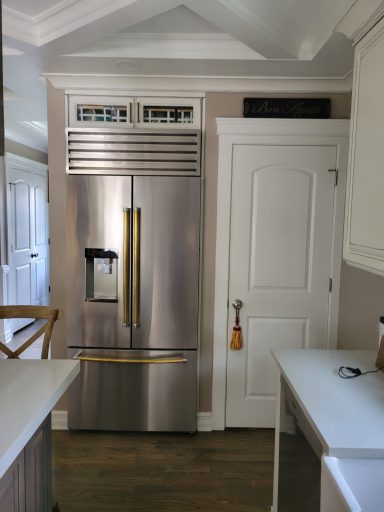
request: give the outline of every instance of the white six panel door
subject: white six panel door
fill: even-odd
[[[329,281],[331,269],[335,175],[328,170],[335,168],[337,155],[336,146],[279,146],[235,145],[233,153],[229,295],[229,314],[228,337],[231,336],[234,314],[231,304],[234,299],[241,299],[244,305],[240,312],[240,320],[245,345],[241,351],[228,351],[227,376],[226,427],[273,427],[275,422],[275,400],[277,373],[270,351],[277,348],[326,348],[328,333],[329,305]]]

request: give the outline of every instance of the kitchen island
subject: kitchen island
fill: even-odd
[[[63,360],[0,360],[0,409],[1,413],[0,430],[0,508],[1,512],[31,511],[36,512],[52,511],[50,429],[50,412],[80,371],[79,361]]]
[[[327,509],[320,505],[320,482],[322,496],[329,495],[332,491],[331,487],[324,488],[325,484],[331,482],[337,495],[342,493],[332,473],[332,460],[343,460],[343,464],[334,464],[338,469],[348,471],[352,464],[355,468],[364,460],[364,468],[369,460],[376,464],[378,459],[384,459],[384,376],[382,372],[371,373],[350,379],[341,379],[337,373],[340,366],[359,368],[363,372],[375,369],[376,351],[314,350],[277,350],[272,352],[280,371],[280,381],[277,412],[273,512],[292,510],[286,503],[291,502],[294,510],[333,511],[331,503],[327,503]],[[352,500],[347,498],[334,510],[371,510],[368,503],[351,505]],[[292,502],[296,481],[302,497],[296,504]],[[347,487],[351,497],[358,495],[358,489]],[[381,492],[383,487],[372,489],[370,495]],[[371,483],[367,480],[361,483],[366,487]],[[288,463],[284,460],[288,454],[291,459]],[[302,510],[300,501],[307,501]],[[344,485],[349,478],[342,478]],[[308,497],[304,496],[308,489]]]

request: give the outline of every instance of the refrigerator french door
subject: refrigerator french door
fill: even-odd
[[[200,183],[199,177],[159,176],[98,176],[72,175],[68,177],[67,202],[67,292],[65,312],[69,354],[81,360],[80,378],[70,389],[68,423],[70,429],[196,431],[197,389],[197,363],[199,267]]]

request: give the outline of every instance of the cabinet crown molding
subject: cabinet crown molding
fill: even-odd
[[[357,0],[355,3],[335,28],[335,32],[340,32],[344,34],[356,44],[363,38],[384,15],[384,0]]]

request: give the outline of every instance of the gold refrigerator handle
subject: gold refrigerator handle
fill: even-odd
[[[135,208],[133,215],[133,303],[132,322],[134,328],[140,328],[140,248],[141,226],[141,208]]]
[[[91,362],[109,362],[114,363],[137,364],[170,364],[187,363],[188,359],[183,357],[165,358],[143,358],[139,359],[131,358],[114,358],[91,356],[82,356],[77,354],[72,358],[80,361]]]
[[[131,212],[130,208],[124,208],[123,211],[123,300],[122,323],[123,327],[130,327],[130,232]]]

